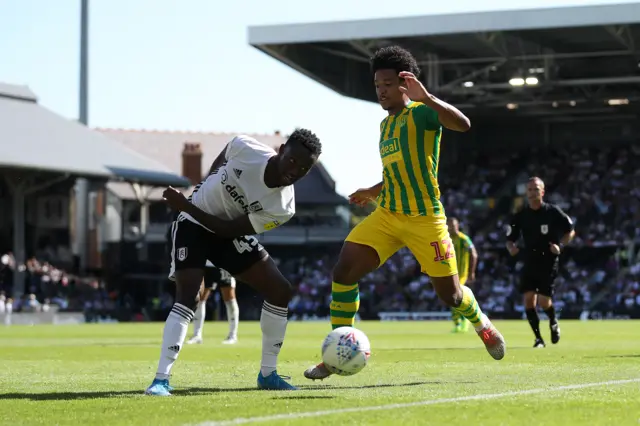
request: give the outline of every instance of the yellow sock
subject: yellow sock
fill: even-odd
[[[359,308],[359,293],[358,284],[348,285],[344,285],[333,282],[332,285],[332,301],[330,305],[331,324],[333,329],[343,326],[354,326],[355,320],[355,316]]]
[[[452,312],[452,321],[453,321],[455,326],[457,327],[461,325],[462,321],[462,315],[456,310],[458,309],[453,308],[451,312]]]
[[[479,328],[482,324],[482,317],[483,313],[478,304],[472,291],[468,287],[464,286],[462,287],[463,295],[463,299],[460,305],[456,309],[462,316],[468,320],[473,324],[475,328]]]

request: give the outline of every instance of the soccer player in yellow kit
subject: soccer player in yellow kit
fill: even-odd
[[[450,217],[447,221],[449,231],[452,241],[457,261],[457,266],[460,286],[462,286],[475,281],[475,274],[478,256],[474,245],[470,237],[460,231],[458,218]],[[468,331],[469,322],[463,317],[457,309],[452,308],[452,319],[454,323],[453,333],[465,332]]]
[[[379,150],[383,168],[383,181],[372,187],[358,190],[350,196],[350,202],[363,205],[377,199],[378,208],[354,228],[346,239],[333,272],[332,301],[330,309],[332,327],[352,326],[359,306],[359,291],[357,281],[376,269],[402,247],[408,247],[420,263],[422,272],[428,275],[440,299],[472,323],[490,355],[497,360],[504,358],[506,347],[504,338],[481,310],[472,292],[468,287],[460,285],[454,247],[447,228],[445,212],[441,203],[437,177],[442,127],[463,133],[470,128],[470,121],[462,112],[429,93],[417,78],[421,70],[412,54],[396,45],[378,50],[371,60],[378,102],[389,114],[380,124]],[[304,371],[305,378],[324,379],[332,373],[321,363]]]

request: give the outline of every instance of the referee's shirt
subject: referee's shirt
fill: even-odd
[[[512,216],[507,232],[507,240],[516,243],[522,235],[524,243],[524,251],[525,268],[538,265],[553,267],[557,265],[559,255],[552,254],[550,244],[559,244],[562,237],[575,229],[572,220],[555,204],[543,203],[537,211],[527,206]]]

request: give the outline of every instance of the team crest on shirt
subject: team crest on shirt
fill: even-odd
[[[398,120],[398,124],[400,127],[404,127],[406,125],[407,121],[407,116],[402,115]]]
[[[542,234],[544,235],[548,234],[549,228],[548,230],[548,225],[544,224],[543,226],[542,224],[540,229]]]
[[[185,261],[188,255],[188,251],[186,247],[182,247],[178,249],[177,253],[177,257],[179,261]]]

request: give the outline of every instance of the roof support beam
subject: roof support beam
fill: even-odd
[[[619,50],[615,51],[578,52],[572,53],[549,53],[534,55],[521,55],[511,56],[506,59],[515,61],[522,60],[543,60],[548,58],[557,60],[568,59],[579,59],[605,57],[626,56],[633,54],[640,55],[640,51]],[[483,58],[459,58],[453,59],[439,58],[438,63],[442,65],[449,65],[470,64],[494,62],[505,59],[503,57],[485,57]],[[429,59],[419,62],[420,65],[428,65]]]
[[[481,68],[475,70],[469,73],[447,83],[440,88],[446,90],[450,88],[455,87],[466,81],[471,80],[477,76],[485,73],[488,71],[501,66],[506,62],[506,59],[502,59]]]
[[[339,50],[325,47],[321,46],[311,45],[313,49],[336,56],[351,60],[354,60],[360,62],[368,62],[368,57],[365,57],[348,52],[346,52]]]
[[[499,55],[499,56],[504,57],[509,57],[509,52],[506,40],[502,32],[497,31],[495,32],[486,32],[474,34],[476,38]]]
[[[348,42],[349,46],[350,46],[355,50],[361,54],[362,54],[365,59],[369,61],[369,58],[373,56],[373,52],[372,51],[367,45],[367,44],[357,40],[353,40]]]
[[[640,84],[640,76],[625,76],[621,77],[610,77],[602,78],[580,79],[572,79],[552,81],[545,82],[539,86],[541,88],[545,86],[550,87],[569,87],[592,86],[609,84],[628,85],[636,85]],[[504,83],[493,83],[476,85],[469,89],[469,91],[496,90],[512,89],[514,88],[507,82]],[[451,93],[455,92],[459,88],[449,86],[447,87],[442,87],[440,91]]]
[[[624,47],[630,51],[635,51],[635,41],[628,25],[611,25],[604,27],[607,32],[619,43]]]

